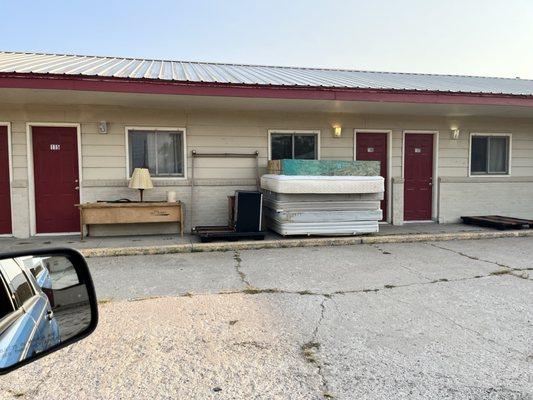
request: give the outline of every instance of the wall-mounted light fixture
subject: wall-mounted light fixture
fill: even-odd
[[[452,139],[457,140],[459,139],[460,134],[460,130],[457,128],[452,128],[451,131],[452,135]]]
[[[107,134],[108,132],[108,123],[105,121],[102,121],[98,122],[98,132],[101,134]]]
[[[334,125],[333,128],[333,136],[336,138],[340,138],[342,134],[342,127],[339,125]]]

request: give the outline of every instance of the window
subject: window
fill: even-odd
[[[509,174],[509,161],[510,137],[498,135],[491,136],[487,135],[472,135],[471,140],[471,162],[470,171],[472,175]]]
[[[11,299],[10,294],[0,271],[0,320],[8,315],[14,311]]]
[[[157,177],[170,177],[175,176],[180,177],[184,177],[184,131],[148,130],[128,130],[129,164],[129,176],[131,176],[135,168],[148,168],[152,176]]]
[[[318,159],[318,133],[299,133],[295,132],[291,133],[272,132],[270,136],[271,156],[271,160],[282,159]]]
[[[26,301],[31,298],[34,294],[33,290],[26,276],[22,270],[13,259],[8,259],[0,261],[0,266],[4,273],[4,276],[14,295],[19,308]]]

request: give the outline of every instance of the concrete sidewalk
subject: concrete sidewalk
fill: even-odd
[[[163,254],[214,251],[248,250],[252,249],[351,245],[356,244],[391,243],[477,239],[484,239],[508,237],[533,236],[533,230],[518,230],[500,231],[491,229],[460,224],[414,223],[401,226],[380,225],[380,233],[358,236],[323,237],[315,236],[297,236],[283,237],[273,232],[269,231],[264,241],[248,241],[200,243],[198,236],[187,234],[182,238],[178,235],[123,236],[117,237],[87,237],[81,240],[79,236],[40,236],[27,239],[5,238],[0,238],[0,252],[5,252],[47,247],[71,247],[79,250],[87,257],[97,257],[129,255]]]

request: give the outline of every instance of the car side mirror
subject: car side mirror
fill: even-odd
[[[4,374],[56,351],[84,338],[93,332],[97,325],[98,319],[97,301],[91,276],[86,261],[80,253],[72,249],[62,248],[58,249],[34,250],[23,252],[0,254],[0,375]]]

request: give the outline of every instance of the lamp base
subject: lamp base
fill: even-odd
[[[140,193],[140,202],[143,202],[143,193],[144,189],[139,189]]]

